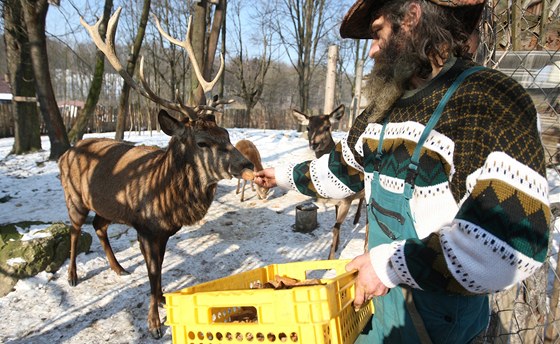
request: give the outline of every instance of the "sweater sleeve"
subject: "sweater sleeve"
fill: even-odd
[[[471,103],[462,108],[457,104],[455,108],[460,114],[473,113],[472,118],[478,118],[476,125],[467,121],[465,127],[473,128],[458,146],[454,159],[458,171],[467,171],[460,199],[458,212],[453,220],[422,240],[411,239],[371,248],[370,255],[375,269],[383,283],[389,287],[404,284],[420,289],[470,295],[490,293],[506,289],[523,280],[535,272],[546,260],[551,217],[548,198],[548,184],[545,176],[544,153],[536,123],[536,111],[530,98],[520,85],[504,75],[495,71],[485,71],[471,81],[479,87],[484,87],[484,92],[478,92],[481,101],[470,95]],[[483,154],[473,166],[473,156]],[[479,104],[475,110],[472,104]]]
[[[364,180],[361,151],[357,147],[360,143],[360,136],[367,124],[367,116],[363,114],[357,118],[354,125],[347,136],[337,143],[332,151],[314,160],[298,163],[288,163],[276,167],[276,179],[278,186],[295,190],[308,196],[337,199],[345,198],[364,189]]]

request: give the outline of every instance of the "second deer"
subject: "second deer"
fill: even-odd
[[[253,163],[255,172],[263,169],[263,167],[260,154],[256,146],[250,140],[242,139],[236,143],[235,148],[246,158]],[[252,179],[250,182],[252,191],[255,191],[256,186],[256,192],[259,199],[264,200],[268,197],[268,194],[270,189],[255,185]],[[236,191],[236,194],[239,194],[241,186],[241,194],[240,201],[243,202],[244,200],[244,194],[247,182],[247,179],[239,178]]]
[[[329,114],[314,116],[310,116],[297,110],[293,110],[292,114],[297,121],[302,125],[307,127],[309,144],[309,148],[314,151],[316,157],[318,158],[325,154],[327,154],[335,147],[335,143],[332,137],[331,129],[332,125],[336,123],[343,117],[345,109],[345,105],[340,105]],[[360,218],[362,205],[364,201],[364,190],[341,200],[334,200],[335,206],[336,221],[332,228],[333,238],[329,254],[328,259],[334,259],[340,240],[340,228],[347,216],[353,200],[359,200],[358,206],[353,223],[354,225],[358,223]],[[367,245],[367,235],[366,237],[366,247]]]

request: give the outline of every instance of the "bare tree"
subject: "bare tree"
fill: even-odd
[[[51,145],[51,149],[49,159],[56,160],[70,147],[69,141],[55,97],[53,88],[51,82],[51,78],[47,56],[47,51],[45,31],[46,17],[49,5],[48,0],[21,0],[21,3],[24,15],[24,20],[31,45],[30,49],[38,99],[41,113],[47,129]]]
[[[204,78],[211,79],[214,61],[220,34],[221,28],[225,19],[225,0],[210,1],[206,0],[201,0],[196,2],[193,11],[192,35],[191,38],[196,61],[201,61]],[[206,96],[200,84],[198,83],[193,70],[191,78],[192,92],[189,103],[192,105],[206,104]],[[217,3],[213,9],[208,4]]]
[[[187,96],[187,90],[190,89],[190,81],[188,57],[184,50],[179,48],[173,44],[169,45],[158,31],[154,30],[152,26],[147,29],[146,40],[144,47],[148,52],[146,55],[150,57],[151,72],[153,84],[158,86],[157,92],[168,97],[172,97],[177,90],[185,99]],[[186,33],[188,18],[190,13],[188,8],[183,0],[168,0],[152,4],[152,13],[158,18],[163,29],[173,37],[184,37]],[[189,83],[187,87],[187,80]]]
[[[272,49],[272,32],[268,20],[270,17],[270,9],[265,7],[264,9],[258,10],[255,16],[259,33],[255,40],[260,40],[261,47],[260,56],[256,57],[250,56],[247,48],[244,43],[244,39],[247,35],[242,29],[247,26],[242,23],[241,15],[244,4],[242,1],[238,1],[232,8],[232,21],[235,40],[232,48],[234,55],[231,59],[232,67],[231,71],[236,81],[232,86],[233,95],[240,97],[245,104],[246,108],[245,115],[250,124],[251,118],[251,111],[261,99],[264,89],[265,79],[271,63]],[[250,4],[254,6],[254,2]]]
[[[84,107],[79,111],[75,122],[72,128],[68,134],[71,143],[81,140],[87,128],[87,125],[94,113],[98,102],[103,84],[103,79],[105,63],[105,58],[103,53],[98,49],[96,53],[96,62],[92,80],[87,98]],[[106,0],[105,2],[102,21],[100,22],[99,31],[102,38],[105,39],[106,29],[113,5],[113,0]]]
[[[318,62],[323,58],[326,51],[326,46],[320,46],[331,29],[338,25],[337,20],[340,16],[336,14],[335,7],[340,4],[323,0],[279,0],[277,7],[278,12],[276,26],[282,43],[285,48],[290,60],[298,75],[299,109],[304,112],[308,111],[310,91],[310,86],[314,70]]]
[[[133,75],[139,55],[146,29],[151,4],[151,0],[144,0],[142,12],[138,29],[126,66],[126,70],[128,74]],[[115,139],[121,141],[124,139],[124,132],[126,123],[126,119],[128,116],[128,109],[130,93],[130,86],[124,82],[119,100],[119,108],[117,117],[117,121]]]
[[[14,143],[12,151],[15,154],[21,154],[41,149],[40,130],[40,121],[36,103],[36,97],[33,68],[31,64],[30,49],[30,44],[26,29],[24,25],[23,15],[20,0],[6,0],[2,6],[4,22],[7,67],[9,76],[9,81],[12,86],[13,100],[14,125],[15,131]]]

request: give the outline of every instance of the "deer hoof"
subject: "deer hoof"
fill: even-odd
[[[123,269],[122,271],[116,273],[120,276],[123,276],[130,275],[130,271],[129,273],[128,271]]]
[[[152,337],[152,338],[156,339],[160,339],[162,336],[163,335],[160,327],[157,328],[149,330]]]
[[[78,279],[76,275],[72,276],[69,276],[68,279],[68,284],[73,287],[75,287],[78,283]]]

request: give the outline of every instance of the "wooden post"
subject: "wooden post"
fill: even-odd
[[[350,113],[348,117],[348,129],[352,126],[354,119],[359,115],[360,111],[361,97],[361,93],[363,73],[364,61],[363,59],[359,59],[356,67],[355,76],[355,92],[352,103],[352,107]]]
[[[333,111],[334,107],[335,90],[336,80],[336,75],[338,55],[338,46],[334,45],[330,45],[328,51],[328,66],[326,78],[325,95],[323,113],[328,114]]]

